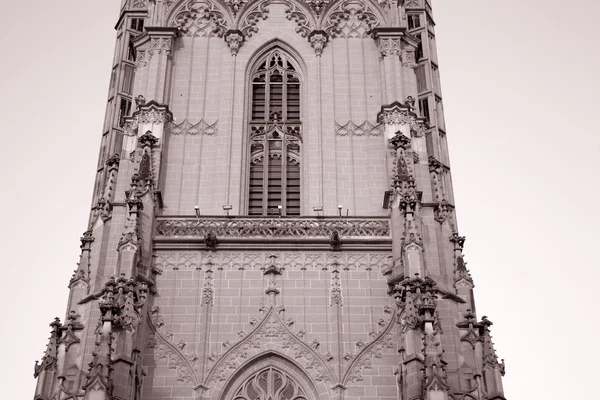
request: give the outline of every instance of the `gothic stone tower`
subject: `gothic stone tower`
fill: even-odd
[[[54,320],[45,356],[36,366],[35,400],[258,400],[376,399],[481,400],[503,399],[504,364],[497,360],[490,336],[490,320],[476,317],[472,282],[461,253],[465,238],[457,232],[436,53],[434,25],[429,0],[123,0],[117,26],[117,41],[90,220],[82,238],[79,266],[71,280],[66,321]]]

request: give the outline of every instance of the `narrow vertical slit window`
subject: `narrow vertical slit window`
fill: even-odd
[[[122,126],[125,121],[125,118],[130,115],[131,110],[132,106],[132,101],[129,99],[125,98],[121,98],[120,106],[119,111],[119,125]]]
[[[430,120],[430,115],[429,102],[428,98],[423,98],[419,100],[419,102],[420,116],[427,119],[429,122]]]
[[[300,215],[300,170],[301,130],[300,111],[301,78],[294,63],[281,49],[274,49],[264,56],[252,73],[251,87],[249,160],[248,211],[249,215],[272,215],[293,216]]]

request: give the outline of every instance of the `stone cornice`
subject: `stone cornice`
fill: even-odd
[[[215,235],[219,244],[218,250],[229,250],[244,249],[251,244],[263,249],[277,248],[281,249],[330,250],[331,235],[335,232],[341,239],[341,249],[345,251],[350,250],[375,250],[390,251],[392,242],[389,221],[387,217],[362,218],[358,217],[352,218],[322,217],[304,218],[224,217],[220,216],[208,217],[168,217],[164,216],[157,219],[154,242],[155,249],[167,249],[206,246],[204,237],[210,233]]]
[[[131,41],[136,49],[148,42],[152,39],[174,39],[180,35],[178,28],[174,27],[146,27],[144,33],[139,35]]]
[[[199,236],[203,237],[209,232],[215,233],[219,238],[224,237],[232,238],[243,237],[267,238],[273,240],[285,237],[312,238],[329,238],[334,231],[344,238],[386,238],[390,236],[389,217],[353,217],[349,218],[327,217],[249,217],[245,216],[217,217],[172,217],[164,216],[157,219],[156,232],[157,236],[182,238]]]

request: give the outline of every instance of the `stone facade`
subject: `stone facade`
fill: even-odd
[[[71,281],[66,322],[52,321],[50,339],[42,361],[35,364],[36,400],[138,400],[375,399],[482,400],[503,399],[504,362],[498,362],[490,335],[490,320],[476,317],[472,281],[462,254],[465,239],[457,232],[436,57],[432,12],[427,0],[370,1],[364,0],[123,0],[117,27],[117,43],[92,210],[88,227],[82,238],[80,262]],[[300,216],[287,216],[281,207],[262,216],[250,215],[250,138],[259,131],[293,133],[300,167]],[[298,121],[290,124],[275,117],[259,127],[252,114],[253,71],[268,52],[286,55],[300,80]]]

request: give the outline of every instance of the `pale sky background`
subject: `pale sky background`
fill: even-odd
[[[509,400],[592,398],[598,379],[600,302],[597,293],[600,289],[599,239],[600,147],[598,99],[600,94],[600,49],[596,28],[600,19],[600,0],[438,0],[434,2],[439,60],[460,234],[467,236],[465,254],[476,285],[476,299],[479,316],[486,315],[495,323],[491,330],[499,357],[506,359],[505,394]],[[34,389],[33,366],[46,347],[51,319],[64,317],[68,292],[67,285],[79,257],[79,237],[86,230],[112,60],[119,0],[0,1],[4,40],[0,66],[0,132],[2,140],[0,209],[4,212],[0,237],[0,261],[3,283],[0,292],[3,324],[0,371],[1,399],[32,399]]]

